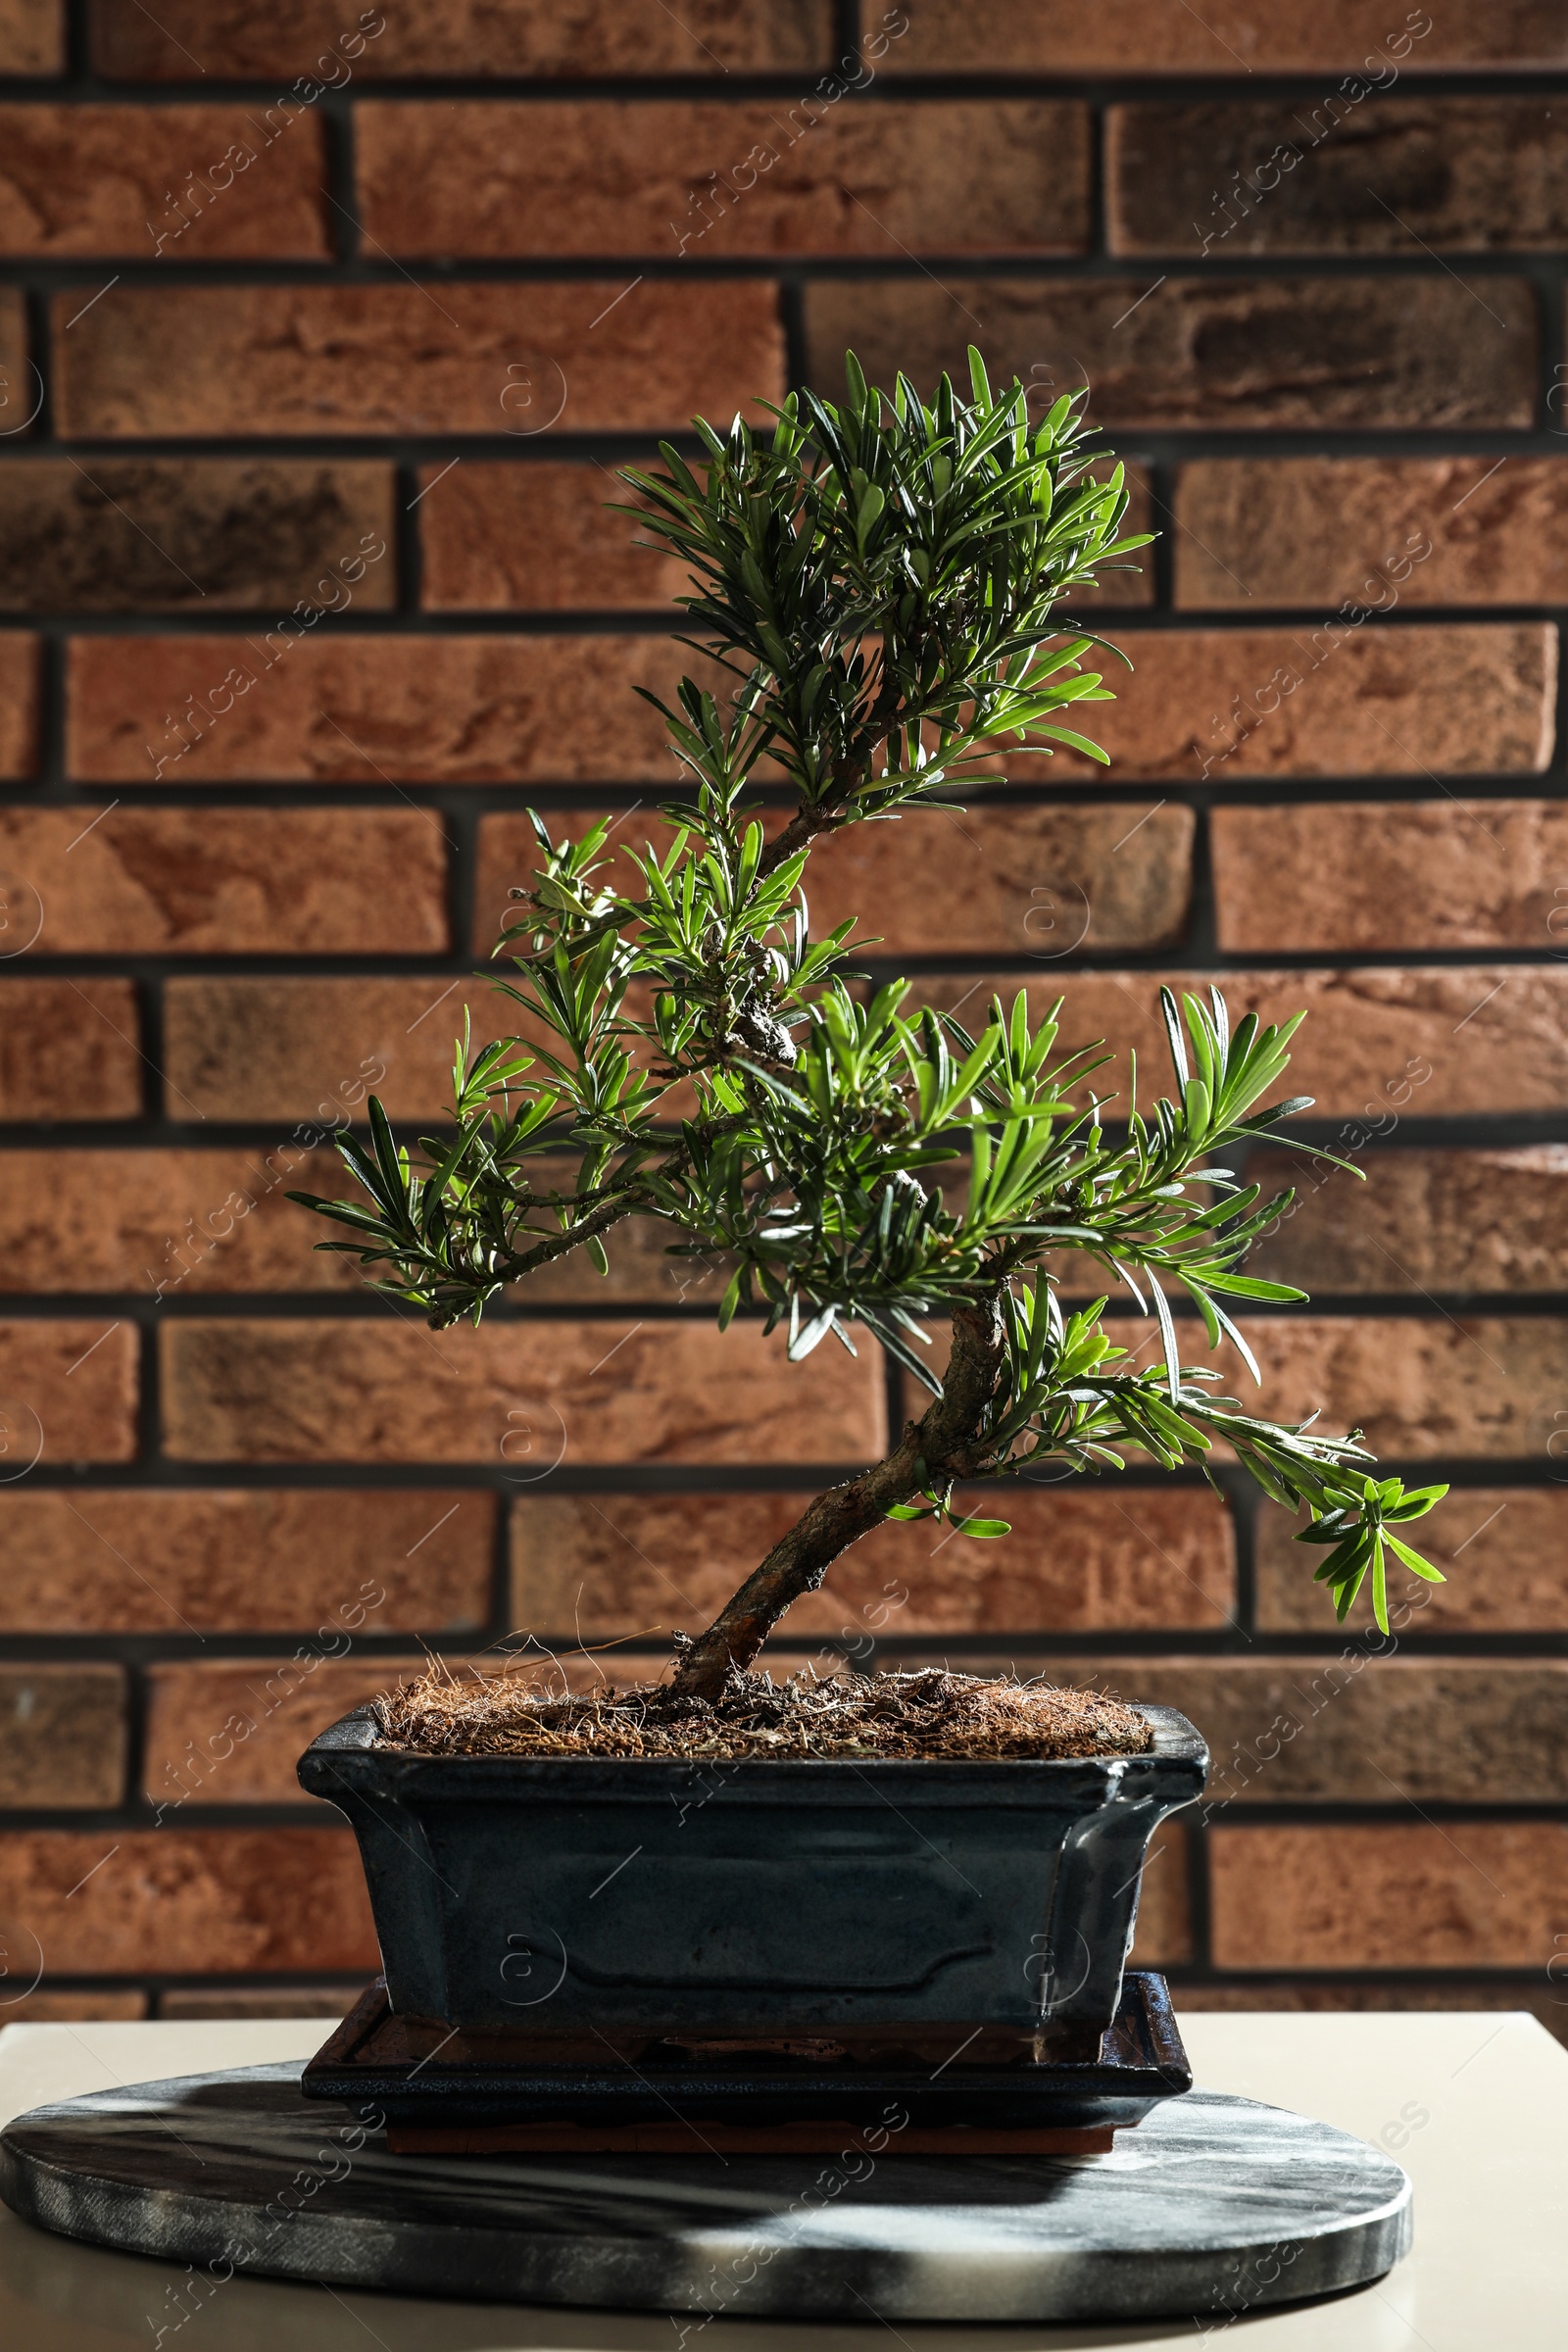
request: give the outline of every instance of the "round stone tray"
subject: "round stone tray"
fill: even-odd
[[[1102,2157],[899,2157],[895,2131],[884,2153],[819,2157],[415,2157],[389,2155],[373,2113],[302,2098],[297,2065],[276,2065],[139,2084],[33,2110],[0,2133],[0,2194],[24,2219],[81,2240],[207,2268],[220,2279],[238,2270],[426,2296],[854,2322],[1098,2320],[1235,2314],[1362,2284],[1386,2273],[1411,2243],[1410,2183],[1399,2166],[1345,2132],[1245,2099],[1196,2091],[1167,2100]]]

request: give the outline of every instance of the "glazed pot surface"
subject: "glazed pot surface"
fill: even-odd
[[[1139,1756],[1040,1760],[695,1760],[424,1755],[380,1745],[368,1712],[348,1716],[314,1741],[298,1768],[302,1785],[345,1812],[360,1841],[393,2010],[464,2027],[528,2029],[550,2036],[812,2032],[856,2036],[989,2029],[1028,2035],[1048,2026],[1110,2024],[1132,1936],[1143,1855],[1158,1823],[1200,1793],[1208,1759],[1202,1740],[1175,1710],[1143,1706],[1154,1746]]]

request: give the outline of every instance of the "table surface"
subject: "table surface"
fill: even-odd
[[[1233,2352],[1563,2352],[1568,2345],[1568,2053],[1524,2013],[1200,2014],[1179,2021],[1200,2085],[1298,2110],[1347,2130],[1396,2155],[1415,2181],[1415,2252],[1384,2279],[1345,2298],[1237,2318]],[[428,2301],[235,2277],[202,2299],[181,2268],[85,2246],[34,2230],[0,2207],[0,2344],[24,2352],[142,2352],[157,2340],[176,2352],[679,2352],[688,2339],[699,2352],[858,2352],[887,2344],[888,2328],[836,2327]],[[0,2122],[38,2105],[112,2085],[308,2056],[324,2035],[318,2019],[243,2022],[19,2024],[0,2032]],[[1051,2352],[1051,2348],[1216,2342],[1233,2324],[1181,2321],[1130,2327],[904,2327],[894,2332],[907,2352]]]

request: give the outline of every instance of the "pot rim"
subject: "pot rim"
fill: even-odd
[[[686,1783],[696,1774],[722,1774],[726,1782],[774,1787],[806,1776],[918,1779],[927,1786],[940,1774],[960,1784],[981,1771],[1037,1782],[1075,1775],[1123,1778],[1172,1764],[1207,1773],[1208,1745],[1193,1724],[1174,1707],[1129,1699],[1153,1732],[1152,1745],[1144,1751],[1070,1757],[791,1757],[705,1755],[677,1756],[433,1753],[383,1742],[369,1705],[356,1708],[316,1736],[300,1760],[301,1778],[314,1758],[328,1770],[351,1756],[394,1770],[400,1779],[445,1776],[457,1768],[466,1778],[541,1779],[564,1774],[599,1779],[629,1774],[652,1786],[661,1775]]]

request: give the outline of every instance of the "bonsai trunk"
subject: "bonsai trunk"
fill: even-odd
[[[819,1494],[682,1657],[670,1690],[674,1697],[713,1701],[719,1697],[730,1675],[749,1665],[781,1616],[798,1596],[819,1587],[832,1560],[884,1520],[890,1508],[955,1476],[972,1475],[979,1463],[974,1449],[1003,1368],[1005,1341],[999,1293],[981,1302],[954,1310],[952,1350],[943,1390],[918,1422],[907,1423],[898,1446],[879,1463],[852,1481]]]

